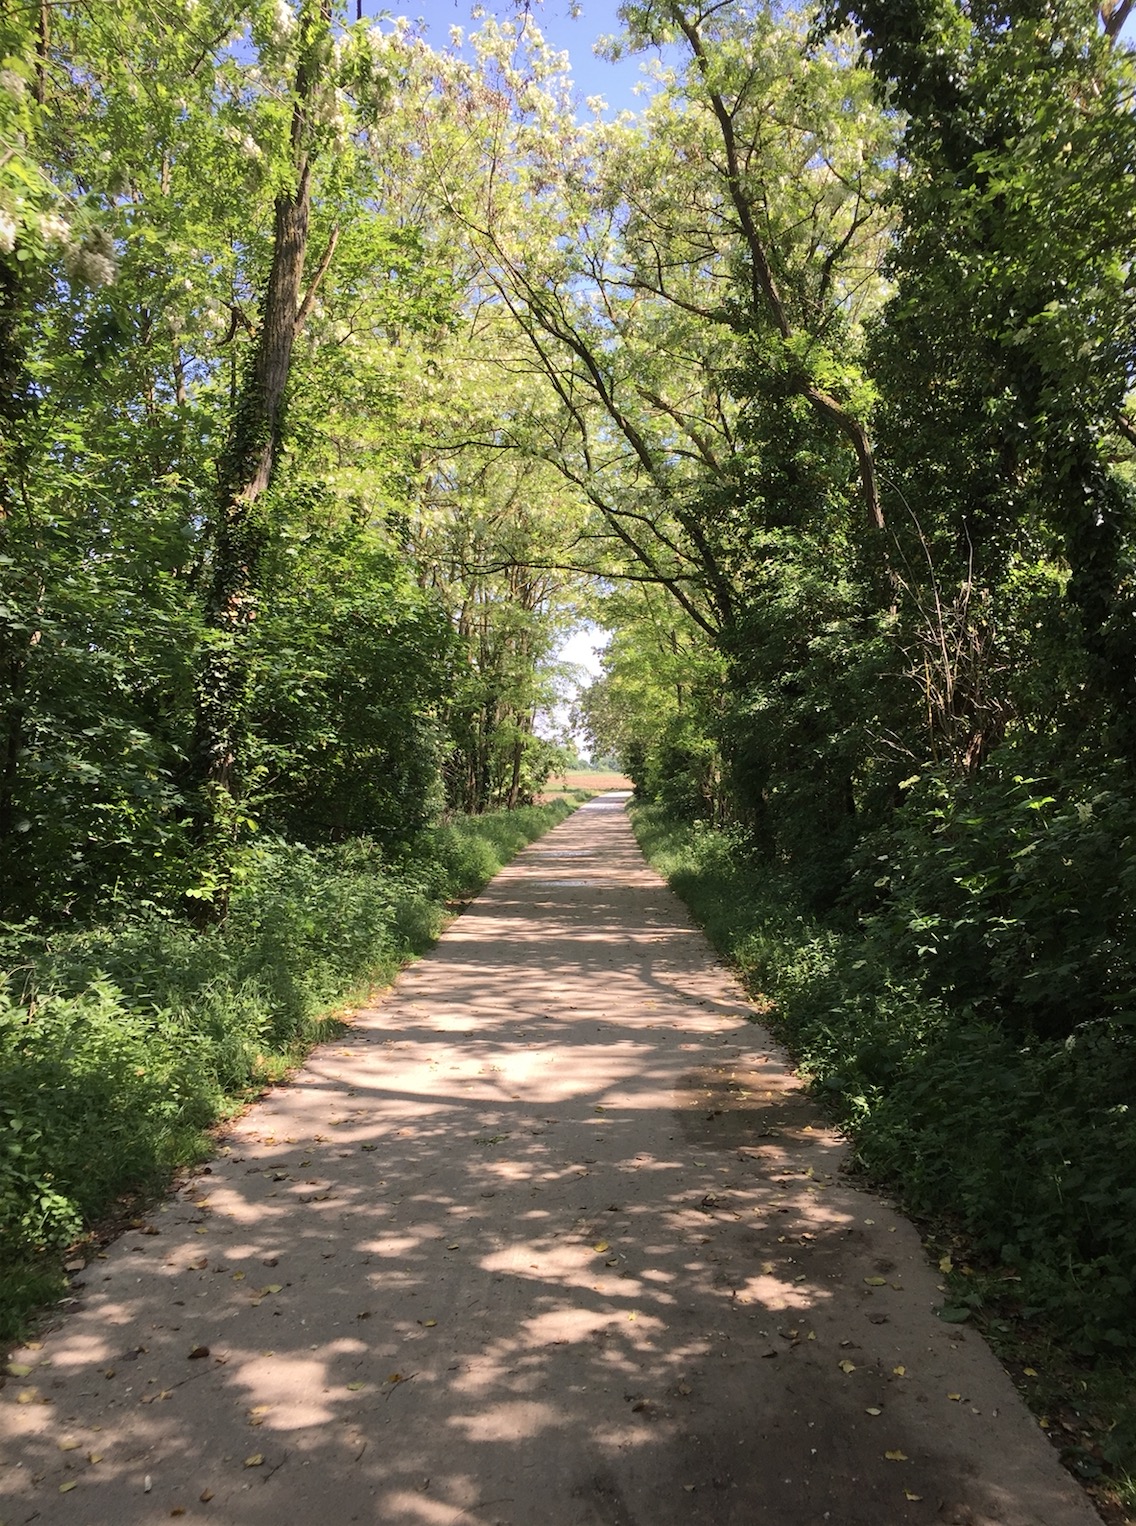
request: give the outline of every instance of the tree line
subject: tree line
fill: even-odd
[[[782,13],[750,4],[628,3],[613,50],[655,57],[656,87],[634,114],[576,101],[566,66],[525,11],[433,50],[406,22],[351,23],[326,3],[196,4],[176,14],[138,3],[4,7],[3,208],[0,232],[0,554],[4,585],[0,819],[9,916],[91,915],[116,896],[222,919],[243,846],[257,828],[313,844],[364,834],[395,849],[444,807],[475,811],[530,799],[551,754],[534,729],[559,635],[588,612],[615,630],[605,674],[583,707],[600,751],[620,753],[643,789],[685,813],[738,824],[805,887],[813,905],[895,917],[932,979],[1046,1032],[1129,1017],[1128,797],[1136,755],[1136,611],[1133,607],[1133,74],[1124,0],[963,7],[950,0],[884,0]]]

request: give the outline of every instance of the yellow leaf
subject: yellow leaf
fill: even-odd
[[[282,1285],[278,1284],[267,1284],[261,1291],[261,1295],[270,1294],[276,1294],[282,1290]]]
[[[447,1250],[456,1250],[460,1248],[460,1243],[456,1242],[447,1246]]]
[[[856,1370],[855,1366],[849,1359],[844,1359],[838,1364],[841,1371],[846,1374],[850,1374]]]
[[[949,1252],[940,1258],[939,1267],[940,1273],[949,1274],[953,1269],[953,1262]]]
[[[1040,1375],[1037,1370],[1031,1367],[1025,1367],[1023,1370],[1026,1377],[1036,1378]]]
[[[232,1274],[233,1280],[244,1280],[247,1274],[243,1271],[237,1271]]]
[[[263,1454],[257,1453],[245,1458],[243,1465],[247,1468],[252,1468],[261,1466],[264,1462],[264,1458]]]
[[[437,1319],[428,1319],[422,1322],[425,1328],[432,1328],[437,1326]]]
[[[923,1497],[915,1492],[909,1490],[905,1490],[905,1497],[908,1501],[915,1502],[921,1501]]]
[[[87,1454],[88,1463],[95,1466],[103,1460],[102,1454],[91,1452]]]
[[[880,1276],[870,1276],[863,1279],[865,1284],[872,1287],[882,1287],[887,1285],[887,1278]]]
[[[66,1438],[59,1441],[58,1446],[61,1451],[67,1451],[79,1449],[81,1443],[74,1439]]]
[[[867,1407],[865,1411],[868,1415],[875,1416],[879,1416],[882,1414],[882,1410],[878,1407]]]
[[[902,1450],[897,1449],[885,1451],[884,1455],[887,1460],[896,1461],[904,1461],[909,1460],[906,1454]]]
[[[606,1252],[609,1248],[609,1243],[605,1241],[599,1241],[591,1248],[597,1253],[601,1253]]]
[[[893,1374],[897,1376],[902,1377],[906,1375],[906,1368],[902,1365],[898,1365],[893,1368]]]
[[[29,1364],[12,1362],[7,1365],[6,1370],[11,1377],[21,1378],[29,1376],[33,1370],[33,1366]]]
[[[59,1485],[59,1492],[61,1493],[70,1491],[76,1488],[76,1481],[69,1481]]]
[[[349,1391],[357,1391],[362,1389],[366,1384],[362,1381],[353,1381],[346,1385]]]
[[[948,1399],[955,1402],[961,1402],[962,1397],[961,1393],[955,1392],[950,1392],[946,1395]]]
[[[17,1403],[23,1405],[35,1402],[38,1397],[37,1391],[33,1388],[19,1391],[17,1395]]]

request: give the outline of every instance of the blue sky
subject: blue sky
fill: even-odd
[[[636,108],[641,102],[634,92],[635,83],[644,79],[645,55],[615,63],[595,57],[592,45],[599,36],[618,33],[621,29],[617,14],[618,0],[578,0],[579,15],[573,18],[570,0],[534,0],[529,9],[549,44],[570,55],[573,79],[580,97],[603,95],[612,112]],[[449,29],[455,25],[471,31],[477,24],[470,14],[474,7],[470,0],[387,0],[382,9],[424,23],[430,45],[440,49],[449,45]],[[484,0],[482,10],[505,20],[523,13],[523,7],[504,0]],[[381,13],[375,0],[364,0],[364,15]]]

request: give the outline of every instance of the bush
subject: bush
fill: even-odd
[[[0,1338],[13,1335],[27,1309],[59,1285],[59,1252],[124,1194],[153,1193],[179,1165],[203,1154],[203,1131],[249,1088],[284,1071],[323,1030],[334,1008],[378,981],[389,980],[406,959],[425,948],[443,926],[447,902],[474,894],[516,851],[570,813],[572,807],[561,802],[455,821],[422,833],[399,860],[388,864],[375,844],[361,839],[323,850],[269,840],[246,853],[226,929],[200,932],[155,912],[111,925],[45,935],[30,924],[4,929],[0,950],[7,972],[0,984]]]
[[[977,1253],[1004,1272],[1018,1314],[1043,1314],[1071,1350],[1094,1357],[1136,1348],[1136,1306],[1132,1268],[1136,1266],[1136,1041],[1130,1026],[1094,1022],[1061,1039],[1022,1035],[929,991],[902,938],[889,947],[879,919],[863,930],[823,924],[796,911],[793,886],[752,860],[743,838],[671,822],[651,807],[636,807],[633,818],[643,847],[753,990],[772,999],[774,1022],[817,1091],[848,1130],[858,1158],[875,1180],[895,1190],[910,1209],[965,1231]]]

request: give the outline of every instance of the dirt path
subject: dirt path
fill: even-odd
[[[345,1041],[318,1049],[294,1086],[275,1090],[245,1116],[211,1170],[87,1268],[66,1322],[16,1359],[35,1369],[3,1390],[0,1521],[122,1526],[180,1519],[233,1526],[672,1526],[871,1526],[940,1522],[982,1526],[1100,1526],[980,1339],[934,1317],[941,1296],[913,1229],[888,1206],[841,1180],[841,1152],[675,898],[643,863],[617,798],[595,800],[520,856]]]

